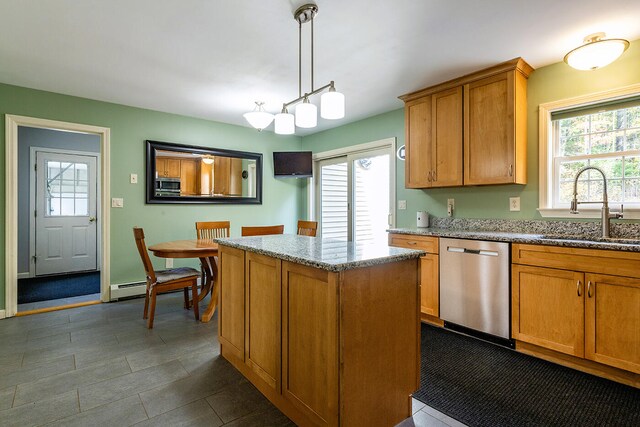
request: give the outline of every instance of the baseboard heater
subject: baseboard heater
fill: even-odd
[[[121,299],[136,297],[145,295],[146,286],[146,282],[134,282],[136,283],[116,284],[110,285],[110,301],[116,301]]]
[[[120,299],[133,298],[145,295],[146,289],[146,282],[137,282],[133,283],[117,284],[110,285],[110,301],[116,301]],[[201,278],[198,278],[198,287],[200,287]],[[177,290],[181,292],[181,290]]]

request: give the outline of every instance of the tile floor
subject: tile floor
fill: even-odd
[[[0,320],[0,423],[3,427],[48,425],[71,426],[130,426],[290,426],[295,425],[271,404],[226,361],[219,354],[216,317],[209,323],[194,322],[192,311],[182,310],[182,293],[159,296],[154,327],[150,332],[142,319],[143,298]],[[414,417],[401,422],[400,426],[462,426],[458,422],[414,400]]]

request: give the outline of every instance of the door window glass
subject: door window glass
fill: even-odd
[[[46,160],[45,163],[46,194],[45,192],[46,208],[45,216],[84,216],[88,215],[88,198],[89,194],[88,177],[88,163],[76,163],[50,160]]]

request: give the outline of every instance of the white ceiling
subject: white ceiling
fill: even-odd
[[[298,95],[298,25],[292,13],[305,0],[0,0],[0,82],[246,126],[241,114],[252,109],[255,100],[265,101],[267,110],[274,113]],[[399,108],[403,105],[397,96],[519,56],[536,68],[561,61],[566,52],[580,44],[586,35],[603,30],[610,37],[640,40],[640,1],[636,0],[483,0],[317,0],[319,12],[315,20],[315,87],[335,80],[336,88],[346,95],[346,118],[332,121],[320,119],[318,128],[308,130],[295,129],[298,135],[310,134]],[[303,60],[303,92],[308,89],[308,60]]]

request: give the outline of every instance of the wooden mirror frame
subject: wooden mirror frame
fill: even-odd
[[[150,140],[146,140],[146,180],[145,184],[146,188],[146,204],[262,204],[262,159],[263,155],[259,153],[186,145],[164,142]],[[155,188],[156,180],[156,150],[183,152],[189,152],[195,154],[224,157],[230,157],[251,160],[255,160],[256,164],[256,168],[255,197],[211,195],[183,195],[169,196],[165,195],[161,196],[156,194]]]

